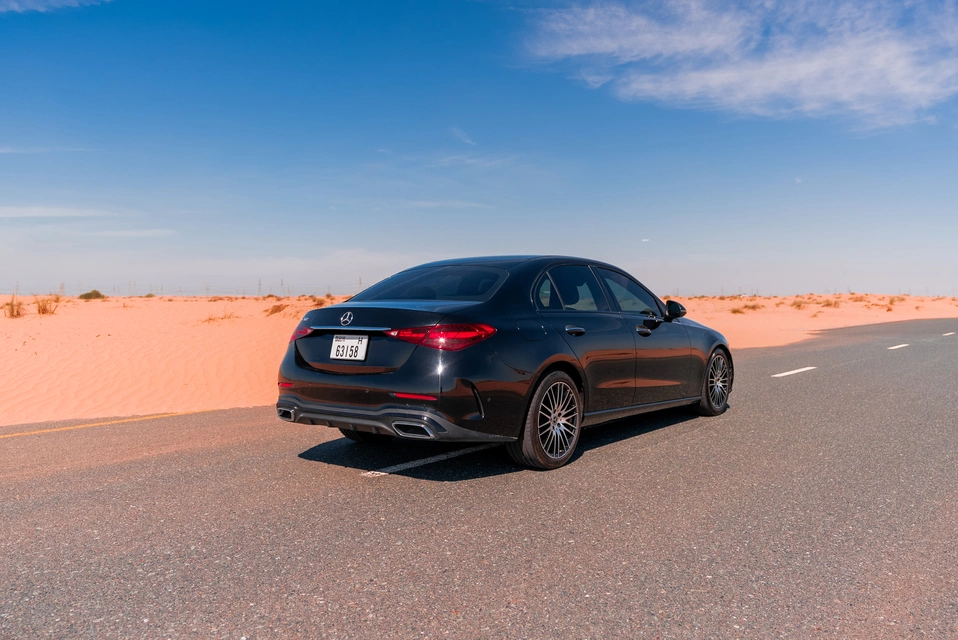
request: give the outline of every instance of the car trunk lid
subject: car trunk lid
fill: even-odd
[[[310,329],[308,334],[295,340],[297,353],[305,365],[317,371],[341,374],[384,374],[393,372],[403,365],[417,348],[415,344],[387,335],[388,330],[435,325],[450,314],[478,304],[477,302],[421,301],[387,301],[346,303],[310,311],[300,325],[301,329]],[[348,359],[359,355],[362,359]]]

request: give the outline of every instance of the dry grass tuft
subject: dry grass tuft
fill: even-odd
[[[764,308],[764,305],[759,304],[755,303],[751,303],[753,304],[748,304],[744,305],[744,309],[754,311]]]
[[[836,308],[840,307],[840,303],[836,300],[826,300],[820,303],[822,307],[831,308]]]
[[[858,295],[857,295],[850,298],[851,303],[852,302],[859,303],[865,303],[869,302],[869,300],[866,296]]]
[[[740,307],[734,307],[730,309],[730,313],[735,314],[744,314],[745,312],[744,308]]]
[[[202,322],[208,323],[212,323],[221,321],[230,320],[235,318],[235,314],[232,312],[227,312],[220,316],[216,316],[213,314],[209,314],[207,318]]]
[[[16,292],[11,297],[11,301],[3,304],[4,316],[12,318],[20,318],[23,314],[23,303],[18,298]]]
[[[57,309],[61,300],[61,296],[58,292],[57,294],[52,294],[46,298],[42,298],[35,296],[35,303],[37,307],[37,315],[53,315]]]
[[[270,308],[265,310],[267,317],[281,312],[286,309],[290,305],[286,304],[276,304]]]
[[[808,305],[805,301],[801,299],[797,299],[792,302],[790,306],[798,310],[804,309]]]

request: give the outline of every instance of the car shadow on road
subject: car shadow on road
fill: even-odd
[[[397,438],[385,446],[363,445],[342,437],[319,444],[299,454],[300,459],[363,471],[375,471],[476,447],[476,443],[458,444],[446,444],[426,442],[411,442]],[[645,448],[704,426],[704,422],[687,410],[677,409],[638,416],[584,429],[576,452],[569,464],[573,464],[586,453],[620,442],[637,438],[642,440],[640,448]],[[454,482],[528,471],[512,461],[503,446],[496,446],[423,465],[389,472],[394,475],[439,482]]]

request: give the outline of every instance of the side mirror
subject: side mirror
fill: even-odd
[[[687,312],[684,306],[674,300],[668,300],[666,304],[666,318],[669,320],[684,317]]]

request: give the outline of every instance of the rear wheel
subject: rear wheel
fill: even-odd
[[[390,443],[394,437],[388,435],[344,429],[339,429],[343,436],[353,441],[364,444],[373,445],[384,445]]]
[[[507,450],[514,461],[527,467],[543,469],[553,469],[564,465],[573,455],[580,436],[582,415],[581,395],[572,379],[560,370],[545,377],[538,386],[532,400],[520,439],[507,445]]]
[[[710,357],[706,367],[705,379],[703,383],[702,396],[697,408],[699,413],[706,416],[715,416],[724,413],[728,407],[728,399],[732,382],[732,372],[728,357],[722,349],[716,349]]]

